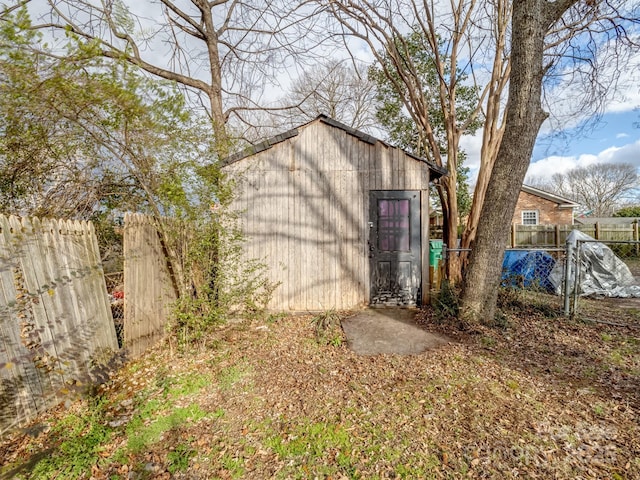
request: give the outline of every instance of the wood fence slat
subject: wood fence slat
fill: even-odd
[[[2,341],[2,349],[0,353],[0,361],[6,365],[0,371],[0,393],[2,400],[0,407],[0,431],[38,413],[38,403],[30,388],[33,382],[29,381],[35,374],[35,369],[29,359],[29,352],[21,342],[19,325],[20,305],[20,294],[16,287],[16,278],[22,274],[19,268],[19,244],[7,217],[0,215],[0,279],[2,294],[0,298],[2,315],[0,315],[0,337]],[[41,391],[36,393],[41,397]]]
[[[0,371],[0,431],[25,421],[59,400],[62,388],[70,378],[88,382],[89,361],[98,347],[109,348],[113,354],[118,348],[108,303],[95,301],[102,293],[95,290],[100,283],[105,290],[104,279],[96,251],[97,241],[91,225],[85,222],[68,222],[44,219],[22,219],[0,215],[0,363],[3,367]],[[93,335],[88,326],[94,320],[108,335]]]
[[[32,362],[25,378],[32,395],[35,399],[38,411],[42,411],[45,407],[44,403],[47,392],[52,390],[51,384],[42,370],[35,367],[35,360],[38,355],[38,351],[42,341],[42,330],[46,325],[46,313],[43,309],[38,294],[39,284],[33,263],[40,256],[34,243],[33,237],[28,235],[20,219],[14,216],[9,216],[9,222],[14,234],[15,241],[19,243],[20,247],[18,254],[18,274],[14,280],[18,289],[20,310],[19,315],[19,324],[21,341],[28,351],[26,360]]]
[[[124,345],[131,357],[135,358],[163,338],[166,324],[171,306],[176,298],[165,254],[162,245],[156,220],[150,216],[127,213],[125,217],[123,248],[124,252]]]
[[[636,224],[577,224],[575,225],[512,225],[511,246],[520,247],[564,247],[568,234],[573,230],[578,230],[592,237],[597,240],[608,241],[637,241]]]

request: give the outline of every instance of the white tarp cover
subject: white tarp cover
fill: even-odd
[[[580,279],[579,292],[581,296],[598,295],[610,297],[640,297],[640,288],[626,264],[616,256],[612,250],[603,243],[595,242],[593,238],[586,234],[577,230],[573,230],[566,239],[572,246],[572,254],[569,262],[570,273],[570,280],[569,291],[573,293],[575,278],[575,259],[577,242],[583,240],[592,240],[588,242],[581,243],[579,264],[580,268],[579,275]],[[556,294],[562,294],[563,279],[563,265],[559,261],[549,275],[549,279],[555,290]]]

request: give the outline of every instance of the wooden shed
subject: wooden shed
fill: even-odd
[[[428,296],[429,182],[446,172],[431,163],[325,116],[320,116],[313,121],[265,141],[227,159],[223,167],[226,173],[237,180],[237,196],[232,206],[241,212],[242,227],[247,239],[245,253],[248,258],[261,258],[267,264],[271,280],[280,283],[269,306],[273,310],[312,311],[334,309],[350,309],[369,304],[411,306],[426,303]]]

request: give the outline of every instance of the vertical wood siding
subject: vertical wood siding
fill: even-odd
[[[97,358],[105,362],[118,348],[94,227],[90,222],[29,219],[0,216],[0,431],[35,415],[63,398],[71,384],[87,382],[91,360]]]
[[[369,263],[368,252],[369,230],[369,190],[422,190],[425,198],[428,190],[429,166],[408,156],[402,150],[380,143],[370,144],[340,129],[318,120],[300,128],[298,135],[227,166],[225,171],[238,180],[237,197],[233,206],[243,212],[243,229],[247,238],[245,251],[248,258],[261,258],[267,263],[272,281],[281,282],[269,306],[273,310],[312,310],[345,309],[367,304],[369,300]]]
[[[177,297],[173,287],[167,263],[155,222],[153,217],[135,213],[129,213],[125,215],[124,244],[124,346],[131,357],[135,358],[163,338],[171,306]]]

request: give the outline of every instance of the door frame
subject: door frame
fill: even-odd
[[[376,264],[374,257],[377,250],[375,246],[377,242],[377,199],[410,199],[410,208],[416,216],[410,215],[410,248],[409,252],[413,252],[411,262],[416,264],[416,274],[420,276],[416,284],[415,306],[425,305],[428,300],[428,292],[424,290],[429,288],[428,265],[428,257],[424,253],[429,251],[425,247],[428,243],[428,202],[428,193],[423,190],[392,190],[374,189],[367,191],[368,215],[368,231],[367,252],[369,272],[368,278],[369,286],[368,305],[373,306],[390,306],[373,302],[374,282]],[[418,246],[414,251],[413,247],[413,242],[418,242]],[[414,212],[417,207],[419,212]],[[400,309],[404,305],[398,305]]]

